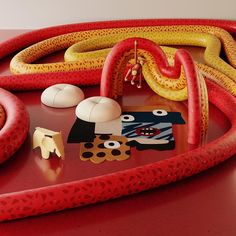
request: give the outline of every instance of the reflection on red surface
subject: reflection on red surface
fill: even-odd
[[[46,160],[39,155],[35,155],[35,162],[39,168],[41,170],[42,174],[46,181],[53,183],[57,181],[58,177],[62,174],[63,168],[63,160],[55,155],[51,154],[50,158],[47,160]]]

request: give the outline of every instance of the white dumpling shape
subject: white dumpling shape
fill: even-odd
[[[55,108],[67,108],[75,106],[79,104],[84,98],[84,94],[82,90],[78,87],[70,84],[56,84],[51,86],[44,90],[41,96],[41,101],[44,105]]]

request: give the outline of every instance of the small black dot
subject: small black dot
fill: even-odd
[[[93,155],[93,153],[91,152],[84,152],[83,154],[82,152],[82,157],[87,158],[91,158]]]
[[[109,142],[108,145],[110,146],[114,146],[116,144],[113,142]]]
[[[84,146],[86,148],[92,148],[93,146],[93,144],[88,142],[89,143],[85,143]]]
[[[101,149],[106,147],[104,145],[103,143],[102,143],[100,143],[97,147]]]
[[[121,144],[124,142],[121,141],[117,141]]]
[[[119,150],[115,149],[113,151],[112,149],[112,153],[111,151],[112,155],[116,156],[121,155],[121,152]]]
[[[102,140],[107,140],[111,137],[110,136],[106,134],[102,134],[102,136],[101,134],[99,138]]]
[[[128,151],[124,152],[128,155],[130,155],[131,151],[130,153],[130,150],[126,150]]]
[[[97,152],[97,157],[104,157],[106,154],[103,152],[99,152],[98,154]]]

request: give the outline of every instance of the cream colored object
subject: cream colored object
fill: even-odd
[[[56,84],[51,86],[44,90],[41,96],[41,102],[45,105],[56,108],[66,108],[75,106],[84,99],[84,95],[83,91],[79,88],[73,85],[67,84]]]
[[[106,97],[97,96],[95,97],[91,97],[86,99],[79,103],[77,107],[76,108],[76,116],[82,120],[89,122],[96,122],[94,123],[101,122],[105,122],[113,120],[118,118],[121,114],[121,109],[119,104],[114,100]]]
[[[121,136],[122,130],[122,123],[120,117],[118,118],[110,121],[104,122],[100,122],[95,124],[95,134],[110,134],[118,136]]]
[[[36,129],[33,135],[33,149],[37,148],[35,147],[40,147],[41,151],[41,154],[44,159],[48,159],[51,153],[55,152],[58,157],[64,157],[64,146],[63,144],[61,132],[56,132],[43,128],[38,127],[34,128]]]

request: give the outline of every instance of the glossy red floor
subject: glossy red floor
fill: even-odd
[[[0,223],[0,235],[24,235],[28,234],[39,235],[150,235],[236,235],[235,221],[236,213],[236,193],[235,189],[236,181],[235,171],[236,167],[236,159],[232,158],[220,165],[202,173],[179,182],[153,190],[107,202],[66,211],[9,222]],[[62,130],[65,140],[75,117],[73,108],[63,110],[51,109],[40,104],[41,91],[35,91],[15,94],[26,104],[31,116],[31,134],[24,145],[14,157],[0,166],[0,194],[67,182],[77,179],[81,179],[112,172],[141,165],[169,157],[186,151],[191,147],[186,144],[186,125],[175,126],[174,131],[177,146],[175,150],[162,152],[152,151],[139,152],[133,149],[130,160],[122,162],[107,162],[100,165],[95,165],[89,162],[82,162],[79,158],[79,144],[67,144],[65,162],[54,157],[49,162],[40,159],[38,151],[31,151],[31,139],[34,127],[39,126],[55,130]],[[169,102],[157,97],[147,86],[140,92],[127,84],[123,105],[146,104],[155,104],[159,106],[167,106],[182,113],[183,118],[187,121],[186,104]],[[221,135],[229,128],[229,124],[222,113],[211,105],[210,110],[210,130],[207,140],[211,140]],[[84,88],[86,96],[98,95],[98,87]],[[4,59],[0,67],[0,73],[7,73],[8,60]],[[0,40],[14,34],[20,33],[17,31],[2,31]],[[197,54],[202,49],[194,49],[193,53],[196,58],[201,57]],[[156,152],[155,157],[151,154]]]

